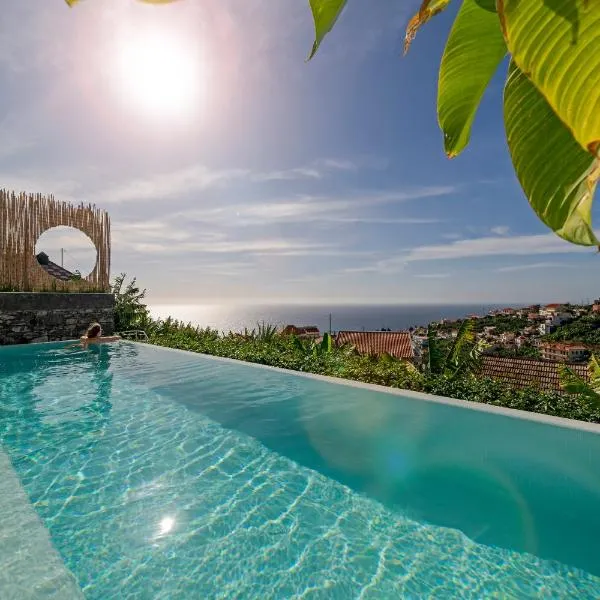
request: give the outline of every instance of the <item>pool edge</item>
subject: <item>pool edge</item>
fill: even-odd
[[[199,356],[221,362],[230,363],[264,369],[314,380],[356,388],[385,393],[390,395],[436,403],[464,409],[476,410],[516,419],[523,419],[560,427],[578,430],[600,435],[600,424],[559,417],[471,401],[451,398],[404,389],[356,381],[348,379],[305,372],[218,356],[135,341],[124,340],[119,343],[134,344],[173,352]]]
[[[0,510],[6,514],[10,514],[10,522],[5,516],[0,533],[1,546],[0,551],[0,589],[8,584],[10,593],[19,593],[21,598],[55,597],[66,600],[79,600],[84,598],[84,594],[79,585],[75,576],[66,565],[62,557],[53,544],[51,535],[34,508],[8,455],[0,445]],[[28,533],[24,535],[24,528]]]
[[[441,396],[399,388],[395,388],[330,376],[316,374],[229,358],[142,342],[130,340],[121,340],[117,343],[136,345],[194,356],[198,356],[215,361],[235,364],[278,372],[309,379],[361,389],[379,392],[395,396],[436,403],[463,409],[467,409],[499,415],[514,419],[521,419],[600,435],[600,424],[554,416],[533,412]],[[0,346],[0,350],[5,348],[45,346],[64,342],[68,343],[72,340],[5,346]]]

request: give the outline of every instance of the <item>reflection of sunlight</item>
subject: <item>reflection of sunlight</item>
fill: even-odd
[[[168,534],[173,528],[176,520],[172,517],[167,516],[160,521],[159,526],[158,536],[162,536]]]

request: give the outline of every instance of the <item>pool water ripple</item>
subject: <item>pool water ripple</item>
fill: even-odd
[[[228,428],[189,406],[148,388],[121,371],[98,371],[94,361],[76,363],[76,368],[55,359],[51,369],[24,377],[22,371],[0,375],[0,439],[30,499],[51,534],[53,542],[88,598],[166,599],[181,598],[331,599],[420,598],[599,598],[600,579],[581,570],[535,556],[476,543],[457,530],[418,521],[268,448],[256,438]]]

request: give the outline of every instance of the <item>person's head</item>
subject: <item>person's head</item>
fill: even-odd
[[[86,333],[86,337],[89,338],[94,338],[101,337],[102,331],[101,325],[98,323],[92,323],[89,327]]]

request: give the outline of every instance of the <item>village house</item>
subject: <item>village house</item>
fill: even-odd
[[[553,304],[549,304],[541,308],[539,311],[540,316],[545,317],[552,317],[559,312],[563,305],[555,303]]]
[[[500,342],[503,344],[507,345],[511,345],[515,343],[515,339],[516,337],[515,333],[511,332],[503,332],[499,337]]]
[[[561,342],[543,342],[539,345],[543,360],[547,360],[563,362],[581,362],[587,360],[590,354],[589,350],[585,345],[577,343]]]
[[[294,335],[302,339],[318,339],[322,336],[317,326],[306,326],[286,325],[282,331],[282,335]]]
[[[376,331],[361,332],[359,331],[339,331],[335,339],[337,346],[348,345],[354,346],[359,353],[374,356],[380,356],[386,354],[395,358],[413,361],[418,357],[415,352],[415,345],[409,332],[403,331],[392,331],[388,332]]]

